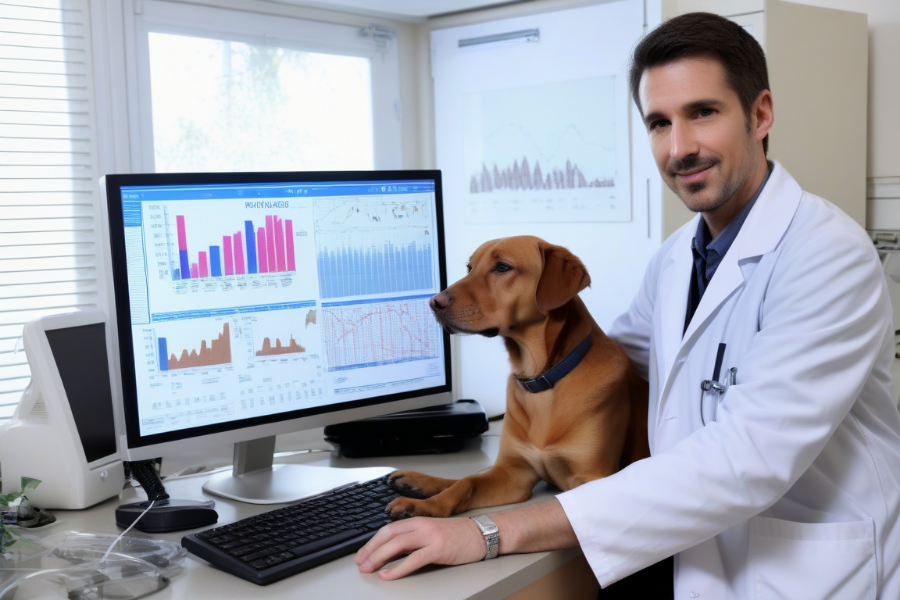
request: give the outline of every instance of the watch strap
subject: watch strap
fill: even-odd
[[[495,523],[485,514],[470,517],[477,525],[485,539],[487,550],[484,560],[493,559],[499,554],[499,529]]]

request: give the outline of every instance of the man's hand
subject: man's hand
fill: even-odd
[[[389,562],[409,553],[405,560],[396,566],[378,573],[383,580],[398,579],[428,564],[458,565],[482,560],[487,552],[486,540],[477,525],[469,518],[454,518],[440,519],[418,517],[407,520],[398,521],[385,526],[357,553],[355,560],[362,573],[374,572]],[[499,528],[499,554],[505,554],[554,550],[576,546],[578,541],[559,501],[555,499],[523,506],[507,511],[490,513],[491,517]]]
[[[384,526],[357,554],[355,560],[361,572],[370,573],[404,554],[409,554],[405,560],[392,568],[380,571],[378,575],[384,580],[398,579],[428,564],[456,565],[480,561],[486,556],[487,548],[483,535],[475,523],[469,518],[457,518],[439,519],[423,517],[417,517],[399,521]]]

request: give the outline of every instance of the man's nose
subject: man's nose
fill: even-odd
[[[446,290],[430,298],[430,304],[433,311],[440,311],[446,309],[453,301],[453,296],[451,295]]]
[[[670,157],[681,160],[688,156],[694,155],[699,153],[699,149],[696,136],[693,127],[689,124],[682,122],[673,122],[670,128]]]

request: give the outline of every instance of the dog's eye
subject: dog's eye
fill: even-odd
[[[472,269],[472,268],[471,264],[467,263],[466,265],[466,269],[467,273],[470,273]]]
[[[506,272],[511,270],[512,268],[511,266],[504,263],[497,263],[496,268],[495,266],[495,271],[500,272]]]

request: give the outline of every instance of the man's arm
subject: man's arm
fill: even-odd
[[[379,576],[386,581],[400,578],[428,564],[457,565],[483,560],[487,550],[483,535],[471,519],[464,517],[445,519],[417,517],[412,519],[395,522],[384,527],[356,554],[356,562],[361,572],[370,573],[379,569],[389,562],[405,554],[410,554],[406,559],[394,567],[380,571]],[[556,550],[576,546],[577,538],[559,502],[555,499],[489,515],[498,526],[500,538],[499,553],[506,554]]]

